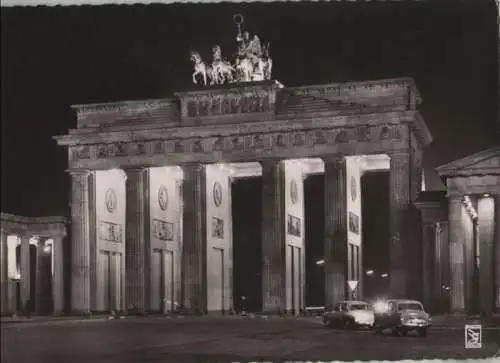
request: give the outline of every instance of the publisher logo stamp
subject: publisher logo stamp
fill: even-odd
[[[482,346],[482,329],[481,325],[465,325],[465,348],[468,349],[474,349],[481,348]]]

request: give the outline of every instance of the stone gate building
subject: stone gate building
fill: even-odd
[[[395,296],[420,297],[422,288],[422,268],[418,259],[420,235],[419,214],[412,204],[421,189],[421,169],[422,151],[431,141],[431,136],[417,108],[421,98],[411,78],[384,80],[287,88],[274,81],[249,82],[176,93],[175,98],[73,106],[77,113],[78,127],[64,136],[56,137],[58,144],[69,148],[69,172],[72,177],[72,231],[71,308],[80,313],[121,309],[133,312],[160,311],[165,300],[170,310],[177,304],[197,313],[228,310],[231,306],[232,286],[231,180],[250,174],[261,174],[263,183],[262,238],[262,276],[263,310],[270,312],[298,312],[304,305],[305,268],[304,263],[303,176],[313,169],[325,175],[325,288],[327,304],[346,296],[347,280],[359,280],[358,297],[362,297],[362,247],[358,206],[360,168],[365,164],[390,171],[390,291]]]

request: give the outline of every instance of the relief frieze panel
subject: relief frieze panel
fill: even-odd
[[[185,110],[187,117],[199,117],[225,115],[268,112],[271,111],[269,96],[269,92],[249,91],[232,94],[202,96],[186,98],[184,101],[186,103]]]
[[[204,138],[191,138],[171,140],[157,140],[110,144],[91,145],[84,153],[81,146],[72,148],[72,154],[73,160],[111,159],[117,157],[166,155],[177,154],[204,154],[214,152],[240,152],[291,148],[296,147],[303,147],[307,148],[354,143],[374,143],[379,145],[381,141],[390,140],[389,144],[393,142],[403,141],[403,135],[398,126],[361,126],[346,128],[302,130],[298,131],[219,136]]]

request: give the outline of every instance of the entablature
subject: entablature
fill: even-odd
[[[150,131],[140,136],[150,138],[143,141],[130,133],[116,136],[112,138],[102,137],[105,142],[70,146],[70,168],[97,169],[120,168],[127,166],[142,165],[151,167],[192,163],[244,162],[274,158],[299,158],[320,157],[325,155],[390,154],[397,150],[408,152],[409,142],[408,127],[404,121],[409,119],[408,114],[391,115],[373,115],[367,120],[358,119],[354,125],[344,118],[338,122],[323,120],[308,120],[308,124],[286,123],[265,125],[261,124],[251,127],[232,129],[224,132],[203,129],[198,134],[179,130],[179,134],[170,134],[166,140],[161,140],[162,133]],[[343,127],[337,124],[349,125]]]
[[[20,235],[21,236],[40,236],[49,238],[54,237],[63,237],[67,234],[66,230],[67,220],[65,217],[58,216],[40,217],[26,217],[5,213],[1,213],[0,217],[1,221],[1,228],[4,233]]]
[[[500,195],[500,174],[496,175],[480,175],[464,176],[448,177],[446,182],[447,192],[447,196],[461,196],[477,194],[491,194]]]

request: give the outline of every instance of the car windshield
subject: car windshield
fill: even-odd
[[[421,304],[417,303],[402,303],[398,304],[398,310],[414,310],[423,311],[423,308]]]
[[[366,304],[351,304],[350,306],[349,304],[349,309],[352,310],[368,310],[369,306]]]

